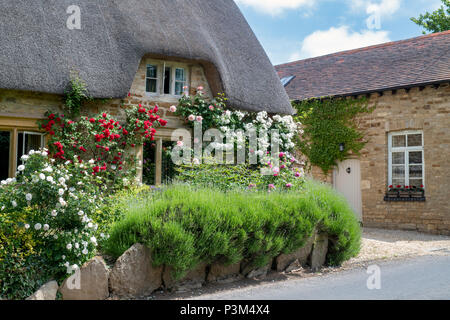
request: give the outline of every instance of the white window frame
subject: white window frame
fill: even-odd
[[[409,171],[409,152],[420,151],[422,152],[422,179],[424,188],[426,187],[425,180],[425,163],[424,140],[424,135],[423,131],[419,130],[415,130],[413,131],[405,131],[393,132],[389,133],[388,138],[388,185],[393,185],[393,181],[392,172],[393,167],[392,160],[393,162],[392,155],[394,153],[401,152],[405,152],[405,186],[410,186]],[[422,146],[416,147],[408,147],[408,136],[413,134],[422,134]],[[405,136],[405,147],[393,147],[393,136]]]
[[[160,89],[160,75],[161,69],[159,65],[154,63],[148,63],[146,64],[145,75],[145,90],[146,94],[153,95],[159,95]],[[151,92],[147,91],[147,80],[149,79],[154,80],[156,79],[156,92]],[[157,70],[156,78],[149,77],[147,75],[147,71],[149,66],[156,66]]]
[[[152,96],[166,96],[179,98],[183,95],[175,95],[175,82],[181,82],[175,80],[176,73],[176,69],[184,69],[185,77],[184,85],[188,85],[186,84],[189,83],[189,75],[190,77],[188,65],[182,63],[161,61],[157,60],[148,60],[145,66],[153,65],[157,67],[157,93],[147,92],[146,90],[146,94]],[[165,68],[171,68],[171,79],[170,83],[171,89],[169,94],[164,94],[165,74]],[[149,78],[146,76],[145,81]]]
[[[173,69],[173,95],[178,97],[182,95],[178,95],[175,93],[176,87],[176,83],[181,83],[183,84],[182,89],[187,83],[187,68],[178,66],[175,66]],[[176,70],[178,69],[182,69],[184,72],[184,80],[182,81],[176,79]]]
[[[44,148],[45,146],[45,134],[43,133],[28,131],[17,131],[16,144],[16,153],[19,147],[20,147],[22,151],[22,155],[25,155],[26,135],[33,135],[40,136],[41,138],[41,147],[39,148]],[[19,146],[19,138],[18,140],[19,134],[23,134],[24,135],[23,137],[22,146]],[[23,163],[24,162],[20,159],[17,159],[17,166],[19,163]]]

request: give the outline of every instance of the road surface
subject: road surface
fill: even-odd
[[[367,274],[367,269],[359,268],[320,276],[267,284],[253,287],[199,296],[194,299],[201,300],[305,300],[312,299],[327,300],[331,299],[356,300],[361,299],[368,300],[386,299],[390,300],[401,299],[439,299],[450,300],[450,255],[435,255],[385,262],[381,262],[377,264],[380,273],[379,282],[377,282],[376,273]],[[370,287],[376,287],[379,283],[382,288],[369,290],[367,283],[370,276]]]

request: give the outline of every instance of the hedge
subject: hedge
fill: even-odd
[[[102,245],[105,252],[116,259],[135,243],[142,243],[151,249],[155,266],[165,265],[173,268],[176,277],[180,277],[188,271],[193,269],[201,262],[211,263],[224,258],[229,264],[245,260],[256,268],[267,264],[275,257],[282,253],[290,253],[303,246],[306,240],[315,230],[328,233],[331,244],[327,258],[328,265],[338,265],[357,254],[360,247],[360,230],[358,221],[345,200],[329,187],[312,181],[306,181],[304,191],[267,192],[235,191],[224,192],[213,188],[196,188],[185,185],[173,185],[130,206],[122,219],[112,225],[109,239]]]

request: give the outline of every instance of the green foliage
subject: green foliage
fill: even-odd
[[[197,117],[201,117],[202,126],[204,131],[211,128],[217,127],[217,119],[223,112],[226,107],[226,103],[228,100],[224,94],[219,94],[216,98],[211,101],[207,99],[202,90],[198,90],[197,91],[196,95],[192,96],[184,95],[179,99],[178,107],[175,113],[183,118],[188,120],[188,124],[193,127],[195,122],[197,121]],[[188,118],[193,117],[190,121]],[[202,89],[202,87],[197,88]]]
[[[289,253],[301,247],[316,228],[329,234],[332,245],[327,260],[330,265],[337,265],[359,253],[360,237],[359,224],[352,211],[344,199],[327,186],[309,181],[303,192],[247,192],[236,190],[225,192],[212,188],[195,188],[185,185],[175,185],[135,203],[128,208],[123,219],[113,224],[109,238],[104,245],[104,250],[113,257],[118,257],[135,243],[142,243],[151,248],[155,266],[165,265],[173,268],[176,277],[180,277],[201,262],[211,263],[218,260],[233,264],[243,260],[255,267],[262,266],[281,253]]]
[[[231,165],[201,164],[199,165],[182,165],[176,168],[178,172],[176,179],[181,182],[199,187],[210,187],[219,189],[223,191],[236,190],[234,189],[245,190],[256,190],[267,191],[269,185],[273,185],[276,190],[297,189],[301,189],[304,181],[301,177],[303,175],[300,169],[281,169],[277,176],[272,175],[265,175],[261,174],[261,169],[265,166],[235,165]]]
[[[104,237],[98,237],[102,239],[106,237],[112,224],[120,220],[127,208],[137,202],[141,201],[150,191],[150,187],[144,185],[139,187],[133,186],[129,188],[118,191],[103,199],[101,206],[91,214],[92,222],[98,225],[97,235],[104,235]],[[100,246],[103,242],[99,242]]]
[[[122,123],[105,112],[97,114],[91,117],[83,117],[74,122],[63,115],[47,112],[46,119],[39,122],[40,128],[48,132],[49,138],[48,142],[50,154],[57,163],[64,164],[70,162],[86,163],[93,164],[89,169],[89,174],[103,178],[102,185],[117,190],[127,186],[135,180],[137,159],[136,154],[136,148],[144,143],[153,141],[158,127],[164,126],[168,123],[159,117],[157,106],[147,110],[140,105],[128,107],[125,111],[127,119]]]
[[[338,161],[342,161],[348,158],[350,154],[358,155],[367,142],[364,139],[364,133],[359,129],[355,118],[360,114],[373,112],[374,108],[369,108],[366,99],[342,99],[326,98],[324,99],[315,99],[307,100],[297,103],[292,103],[298,112],[296,119],[302,123],[304,131],[297,143],[300,150],[309,160],[309,165],[319,166],[326,175],[332,167],[336,165]],[[339,151],[342,143],[344,147],[344,151]]]
[[[64,102],[66,111],[69,113],[70,117],[75,118],[80,115],[82,105],[86,102],[92,99],[89,97],[85,82],[78,77],[73,71],[71,74],[71,79],[68,87],[65,92]]]
[[[44,257],[39,256],[41,243],[35,240],[30,233],[20,226],[25,223],[28,210],[21,212],[14,212],[8,214],[1,212],[0,216],[0,296],[7,299],[23,299],[31,295],[34,291],[48,280],[51,272]]]
[[[100,178],[87,173],[83,174],[79,163],[59,165],[49,159],[46,151],[32,151],[21,157],[23,164],[18,167],[17,178],[2,181],[0,188],[1,225],[0,232],[0,272],[5,274],[0,282],[0,291],[10,296],[18,297],[30,293],[51,276],[57,280],[62,280],[82,265],[94,255],[97,245],[98,227],[90,216],[99,209],[103,195],[97,186]]]
[[[411,18],[412,21],[426,30],[432,33],[442,32],[445,31],[450,30],[450,0],[442,0],[443,6],[431,13],[427,12],[425,14],[421,14],[418,18]],[[423,31],[423,34],[426,34],[426,31]]]

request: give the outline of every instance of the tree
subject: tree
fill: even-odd
[[[450,30],[450,0],[442,0],[443,4],[440,8],[435,11],[431,13],[427,12],[425,14],[421,14],[418,18],[411,18],[412,21],[418,25],[423,27],[424,29],[432,33],[441,32],[445,31]],[[424,35],[427,31],[423,31]]]

